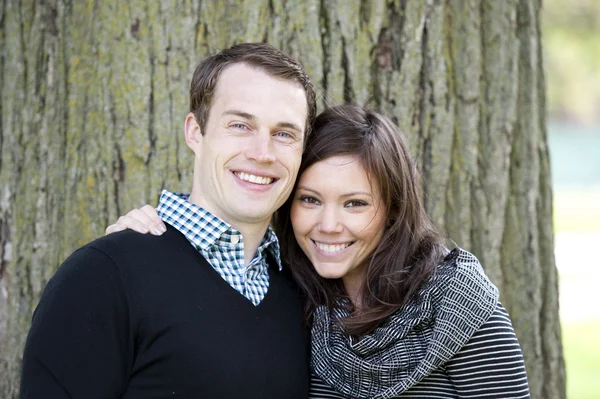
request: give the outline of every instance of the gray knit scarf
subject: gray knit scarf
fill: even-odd
[[[498,290],[488,279],[476,257],[461,249],[456,249],[437,267],[435,272],[411,301],[368,335],[359,340],[346,336],[335,321],[348,315],[348,310],[319,307],[315,314],[312,330],[312,367],[315,374],[339,392],[353,398],[369,398],[380,399],[393,398],[413,386],[452,358],[488,319],[498,304]]]

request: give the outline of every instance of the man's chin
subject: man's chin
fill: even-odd
[[[246,224],[259,224],[267,222],[268,223],[271,219],[277,208],[265,208],[264,206],[261,208],[254,208],[251,206],[244,206],[246,207],[236,210],[236,219]],[[242,206],[244,201],[241,201]]]

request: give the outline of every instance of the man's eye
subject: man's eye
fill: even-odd
[[[239,123],[234,123],[230,125],[233,128],[241,130],[248,130],[249,128],[245,124]]]
[[[293,135],[288,132],[284,131],[280,131],[276,133],[275,136],[287,139],[293,139],[294,137]]]

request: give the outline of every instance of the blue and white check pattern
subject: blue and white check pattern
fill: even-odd
[[[268,250],[276,261],[281,271],[280,250],[279,243],[273,230],[269,227],[257,251],[256,255],[247,267],[244,266],[244,241],[241,233],[220,219],[201,207],[187,201],[189,195],[185,194],[173,193],[167,190],[163,190],[158,204],[157,211],[162,220],[168,223],[183,234],[221,276],[225,281],[249,300],[255,305],[259,304],[265,296],[269,287],[269,279],[267,257]]]

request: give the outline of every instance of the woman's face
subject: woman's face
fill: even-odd
[[[309,167],[300,177],[291,209],[291,220],[296,240],[311,262],[319,275],[325,278],[343,278],[345,285],[351,280],[360,281],[366,260],[372,253],[380,241],[383,234],[386,216],[378,185],[376,181],[369,182],[368,176],[359,159],[355,156],[334,156],[318,162]]]

